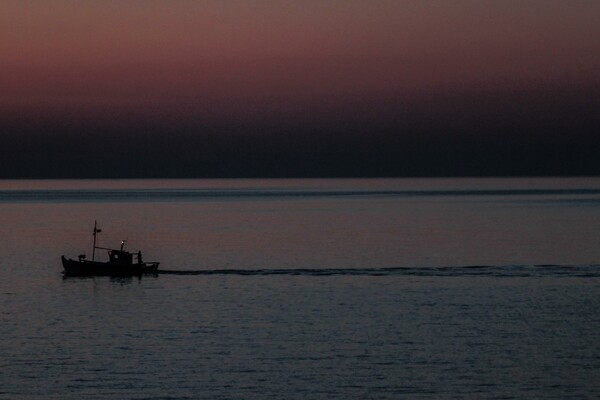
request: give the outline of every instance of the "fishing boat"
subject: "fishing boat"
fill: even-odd
[[[102,247],[96,245],[97,234],[101,232],[95,220],[93,235],[93,245],[92,260],[87,260],[85,254],[79,255],[78,260],[67,258],[63,255],[61,257],[65,275],[70,276],[133,276],[156,272],[160,262],[143,262],[141,250],[134,254],[126,250],[126,240],[122,241],[119,249],[115,249]],[[96,249],[105,250],[108,252],[108,262],[95,261],[95,255]]]

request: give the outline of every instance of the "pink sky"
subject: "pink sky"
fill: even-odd
[[[445,1],[401,0],[259,1],[141,1],[44,1],[7,0],[0,2],[0,102],[4,108],[88,109],[185,109],[190,113],[210,111],[211,107],[269,110],[283,107],[293,110],[318,101],[335,103],[372,96],[417,96],[424,91],[447,91],[534,85],[597,82],[600,77],[600,3],[596,0],[465,0]]]

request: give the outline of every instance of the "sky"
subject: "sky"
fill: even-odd
[[[5,0],[0,3],[0,178],[105,177],[463,176],[484,175],[600,175],[600,159],[594,151],[600,146],[600,2],[593,0],[467,0],[443,1],[403,0],[255,1],[217,0],[61,1]]]

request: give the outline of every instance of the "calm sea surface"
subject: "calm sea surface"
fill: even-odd
[[[600,398],[600,178],[562,179],[223,180],[27,181],[0,181],[0,399],[239,399],[556,398]],[[117,246],[126,238],[131,251],[143,250],[145,260],[162,262],[158,275],[138,278],[63,278],[59,255],[91,254],[93,220],[99,220],[99,246]]]

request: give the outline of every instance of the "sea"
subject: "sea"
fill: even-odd
[[[0,180],[0,399],[529,399],[600,399],[600,178],[450,178],[444,179],[117,180]],[[144,261],[160,261],[159,273],[137,277],[63,277],[60,255],[92,257],[93,226],[98,221],[98,247],[120,247],[122,239],[131,252],[142,250]],[[106,260],[106,250],[96,250],[95,259]]]

